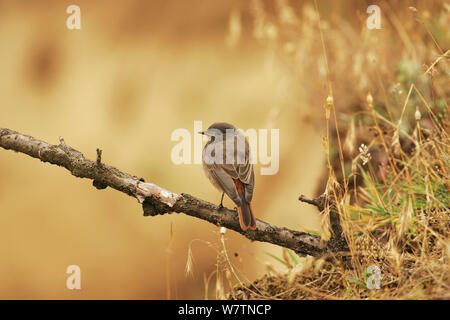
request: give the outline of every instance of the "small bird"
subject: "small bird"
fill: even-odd
[[[250,160],[250,151],[248,142],[244,135],[232,125],[224,122],[218,122],[213,124],[205,131],[199,133],[207,136],[209,140],[206,144],[202,152],[203,168],[206,175],[210,181],[218,190],[222,192],[222,196],[219,208],[223,208],[223,198],[225,193],[236,204],[239,217],[240,228],[244,231],[248,229],[256,230],[256,220],[252,208],[251,203],[254,187],[254,177],[253,166]]]

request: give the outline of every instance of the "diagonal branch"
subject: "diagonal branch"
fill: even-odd
[[[59,144],[53,145],[48,143],[6,128],[0,128],[0,147],[20,152],[49,163],[65,168],[73,175],[80,178],[87,178],[93,180],[93,185],[98,189],[110,187],[137,199],[142,204],[145,217],[174,212],[183,213],[238,232],[253,241],[267,242],[291,249],[300,255],[307,255],[318,256],[324,254],[333,248],[319,237],[311,234],[272,225],[261,220],[257,219],[257,230],[249,230],[245,232],[241,230],[236,212],[225,208],[220,209],[215,205],[187,194],[177,194],[166,190],[152,183],[147,183],[141,178],[123,172],[116,168],[102,163],[101,158],[102,151],[97,148],[97,157],[96,161],[87,160],[82,153],[67,145],[61,137]]]

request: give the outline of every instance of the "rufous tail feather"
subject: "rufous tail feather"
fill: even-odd
[[[255,230],[256,228],[256,220],[252,210],[251,203],[247,203],[244,199],[242,202],[242,206],[238,207],[238,212],[240,225],[242,230],[245,231],[248,229]]]

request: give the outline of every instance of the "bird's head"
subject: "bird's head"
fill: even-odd
[[[223,135],[235,132],[236,128],[232,125],[228,123],[222,122],[215,122],[217,123],[213,123],[206,131],[197,132],[200,134],[205,135],[210,139],[214,138],[223,137]]]

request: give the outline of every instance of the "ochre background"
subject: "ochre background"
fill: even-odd
[[[209,183],[199,165],[174,165],[169,158],[174,143],[170,139],[171,132],[179,127],[193,131],[193,120],[202,120],[205,127],[216,121],[228,121],[241,128],[280,128],[280,169],[277,175],[261,176],[256,165],[256,188],[253,205],[257,217],[278,225],[299,229],[319,230],[319,216],[313,209],[299,203],[297,198],[300,193],[312,195],[323,163],[323,154],[319,133],[301,119],[308,111],[291,78],[296,76],[271,50],[248,37],[231,49],[226,43],[229,14],[235,6],[234,2],[197,1],[75,1],[81,8],[81,30],[68,30],[65,25],[68,15],[65,10],[73,1],[0,1],[0,125],[57,144],[59,136],[93,160],[96,148],[103,149],[103,161],[175,192],[186,192],[215,203],[219,203],[220,195]],[[207,277],[216,270],[217,252],[207,244],[220,247],[218,228],[208,223],[180,214],[144,218],[138,201],[111,189],[95,190],[91,181],[75,178],[65,170],[10,151],[0,150],[0,298],[10,299],[153,298],[172,298],[201,298],[205,296],[204,273]],[[266,273],[266,262],[278,268],[282,265],[264,252],[268,252],[281,257],[281,248],[271,245],[252,242],[230,230],[225,237],[231,260],[243,276],[251,280]],[[72,264],[80,265],[82,275],[82,290],[66,290],[66,267]],[[193,239],[192,250],[194,261],[193,276],[185,276],[188,246]],[[215,297],[215,281],[213,275],[209,287],[209,297]],[[173,241],[169,244],[171,225],[173,229]],[[225,205],[234,207],[228,198]]]
[[[238,1],[182,0],[120,1],[18,1],[0,0],[0,125],[57,144],[59,136],[90,159],[96,159],[96,148],[102,148],[104,162],[177,193],[188,193],[217,204],[221,195],[207,180],[200,165],[174,165],[171,161],[171,133],[180,127],[193,131],[194,120],[201,120],[205,128],[215,121],[226,121],[244,129],[280,129],[280,168],[276,175],[262,176],[257,165],[253,207],[257,217],[271,223],[299,230],[321,231],[320,216],[316,210],[298,201],[299,193],[311,196],[323,190],[325,155],[321,137],[325,135],[325,103],[328,93],[327,78],[332,85],[338,121],[349,121],[352,113],[365,105],[367,92],[371,92],[377,104],[388,98],[403,102],[408,89],[398,90],[400,72],[424,72],[424,63],[431,64],[440,54],[424,26],[428,26],[436,41],[446,49],[450,40],[447,33],[439,32],[448,26],[448,10],[443,1],[344,1],[318,0],[329,65],[328,74],[313,1]],[[183,214],[143,217],[141,208],[136,200],[112,189],[96,190],[91,181],[74,178],[64,169],[42,163],[25,155],[0,149],[0,299],[144,299],[185,298],[200,299],[206,296],[204,279],[209,277],[208,298],[216,298],[215,271],[225,271],[218,227]],[[253,280],[271,270],[283,271],[284,266],[267,253],[282,258],[282,248],[251,241],[231,230],[225,234],[228,257],[242,281]],[[365,25],[366,9],[370,4],[379,4],[382,11],[381,30],[368,30]],[[70,265],[81,266],[82,290],[66,289],[66,268]],[[71,3],[81,7],[81,30],[68,30],[66,9]],[[184,275],[190,246],[194,261],[192,275]],[[288,3],[294,11],[297,20],[281,13]],[[233,204],[226,198],[225,205],[232,208]],[[343,138],[347,129],[341,128]]]

